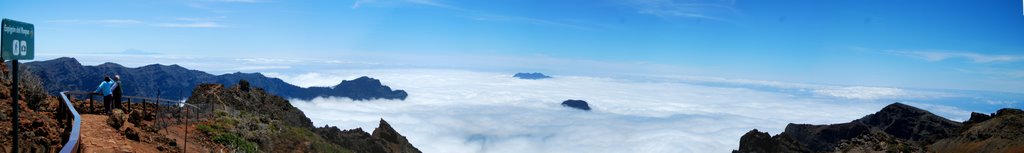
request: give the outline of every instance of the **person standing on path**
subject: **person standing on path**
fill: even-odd
[[[98,93],[103,95],[103,102],[105,110],[105,112],[103,113],[112,114],[112,107],[111,100],[113,100],[112,93],[112,88],[115,83],[108,77],[104,76],[104,81],[100,83],[100,84],[94,92],[94,93]]]
[[[123,105],[122,104],[122,95],[123,93],[122,88],[122,84],[120,80],[120,76],[118,75],[114,75],[114,79],[113,77],[114,83],[112,90],[113,102],[117,109],[118,108],[123,110],[125,109]]]

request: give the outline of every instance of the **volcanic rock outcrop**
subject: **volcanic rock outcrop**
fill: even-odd
[[[900,103],[895,103],[887,106],[877,112],[851,122],[827,125],[791,124],[787,125],[784,132],[774,136],[754,129],[741,137],[739,148],[733,151],[742,153],[755,152],[877,152],[881,151],[896,152],[1017,152],[1024,151],[1024,115],[1019,109],[1003,109],[992,115],[973,113],[971,119],[962,123],[949,120],[918,108]]]
[[[313,130],[314,132],[321,135],[326,140],[344,147],[361,152],[384,153],[382,152],[401,153],[417,153],[422,152],[410,144],[407,139],[396,131],[385,121],[381,118],[380,125],[370,134],[359,128],[347,130],[340,130],[336,127],[332,126],[319,127]]]

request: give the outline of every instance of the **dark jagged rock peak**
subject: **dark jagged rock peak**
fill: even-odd
[[[243,80],[237,85],[229,87],[219,84],[201,84],[193,92],[187,103],[201,105],[215,105],[214,110],[216,117],[212,122],[203,123],[205,127],[216,127],[215,130],[207,130],[203,133],[212,138],[228,135],[237,135],[241,141],[254,143],[258,152],[345,152],[349,151],[363,153],[420,153],[418,149],[382,119],[379,127],[375,129],[372,135],[359,128],[350,130],[341,130],[334,126],[314,127],[309,118],[305,116],[303,112],[292,105],[282,97],[270,94],[259,88],[247,88],[248,81]]]
[[[187,69],[178,65],[165,65],[155,64],[134,68],[129,68],[113,63],[106,63],[95,66],[83,66],[75,58],[63,57],[52,60],[31,62],[25,63],[30,69],[33,74],[40,77],[48,92],[53,95],[60,91],[68,91],[81,90],[92,91],[103,77],[117,74],[121,76],[125,95],[149,96],[170,99],[177,99],[191,96],[190,91],[198,85],[203,83],[234,84],[240,80],[247,80],[253,88],[261,88],[270,93],[288,98],[293,98],[307,100],[319,97],[346,97],[357,100],[384,99],[399,99],[404,100],[407,96],[407,92],[400,90],[393,90],[389,87],[381,85],[379,80],[365,77],[345,82],[332,87],[316,87],[304,88],[289,84],[277,78],[268,77],[258,73],[242,73],[238,72],[229,74],[215,75],[200,71]]]
[[[545,75],[541,73],[533,72],[535,73],[515,73],[513,77],[524,79],[536,80],[541,79],[552,78],[549,76]]]
[[[999,152],[1011,150],[1024,151],[1024,119],[1024,113],[1015,114],[1012,108],[1004,115],[1007,120],[996,120],[996,117],[978,113],[972,114],[972,119],[961,123],[952,121],[918,108],[900,103],[893,103],[874,113],[848,123],[826,125],[790,124],[786,126],[785,131],[776,136],[768,137],[767,133],[760,132],[755,129],[741,137],[739,149],[733,152],[871,152],[884,151],[907,152]],[[988,141],[980,141],[993,137],[993,133],[1002,139],[992,141],[1000,142],[995,145],[983,146],[979,148],[971,144],[983,143],[992,144]],[[979,125],[1001,125],[995,128]],[[979,131],[994,131],[992,132],[977,132]]]
[[[379,127],[374,130],[372,135],[359,128],[347,130],[341,130],[334,126],[329,126],[327,125],[313,129],[315,133],[319,134],[324,140],[352,150],[355,152],[378,153],[418,153],[422,152],[410,144],[405,137],[396,132],[387,122],[381,119]]]
[[[766,153],[799,152],[807,152],[807,150],[803,149],[793,140],[788,137],[779,136],[773,137],[765,132],[761,132],[755,129],[748,132],[741,137],[739,150],[733,152],[754,153]]]
[[[562,106],[567,107],[583,110],[588,111],[592,110],[591,109],[586,101],[581,100],[577,100],[569,99],[570,100],[563,101],[561,104]]]
[[[384,145],[386,152],[416,153],[420,151],[411,145],[406,138],[406,137],[401,135],[386,122],[385,120],[381,119],[378,127],[372,132],[372,137],[377,138],[383,140],[386,145]]]

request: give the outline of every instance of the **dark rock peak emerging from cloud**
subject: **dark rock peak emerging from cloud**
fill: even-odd
[[[586,101],[581,100],[577,100],[569,99],[570,100],[563,101],[561,105],[567,107],[583,110],[588,111],[592,110],[591,109]]]
[[[310,87],[309,90],[322,90],[326,92],[333,91],[344,93],[344,97],[348,97],[357,100],[386,99],[398,99],[403,100],[407,97],[407,93],[403,90],[393,90],[389,87],[382,84],[379,80],[364,76],[351,80],[345,80],[331,88],[321,87]]]
[[[552,78],[549,76],[545,75],[541,73],[536,73],[536,72],[534,73],[516,73],[513,77],[524,79],[536,80],[541,79]]]
[[[1015,152],[1024,151],[1024,114],[1018,109],[1004,109],[990,116],[978,113],[973,113],[971,119],[962,123],[955,122],[915,107],[899,103],[895,103],[885,107],[878,112],[850,122],[828,125],[788,124],[785,131],[775,136],[770,136],[766,133],[753,130],[741,137],[739,149],[733,152],[864,152],[885,151],[908,152],[1001,152],[1006,151]]]
[[[120,75],[122,79],[125,95],[150,96],[157,96],[168,99],[177,99],[191,96],[189,91],[199,84],[204,83],[233,84],[243,79],[248,81],[252,87],[261,88],[267,92],[285,97],[307,100],[318,97],[346,97],[356,100],[389,99],[397,99],[404,100],[408,94],[402,90],[393,90],[389,87],[381,84],[379,80],[367,77],[362,77],[354,80],[346,81],[332,87],[316,87],[304,88],[289,84],[277,78],[268,77],[258,73],[235,73],[219,75],[213,75],[200,71],[187,69],[178,65],[163,65],[155,64],[134,68],[128,68],[115,63],[106,63],[95,66],[83,66],[75,58],[64,57],[51,60],[24,63],[32,73],[40,77],[49,93],[54,94],[60,91],[73,90],[79,90],[92,91],[104,76]]]

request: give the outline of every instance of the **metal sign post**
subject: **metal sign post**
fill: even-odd
[[[2,37],[0,44],[0,57],[3,60],[12,60],[12,88],[11,92],[13,113],[12,116],[12,133],[13,139],[12,152],[18,152],[18,138],[19,134],[18,129],[19,120],[18,112],[20,108],[18,102],[19,97],[18,86],[19,77],[18,76],[18,60],[21,59],[30,60],[34,58],[34,26],[33,24],[7,19],[2,19],[2,29],[0,29],[0,37]]]

